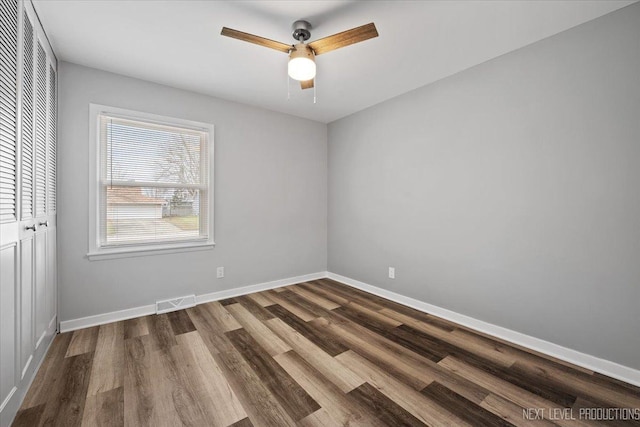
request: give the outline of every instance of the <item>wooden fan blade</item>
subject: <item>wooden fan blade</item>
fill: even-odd
[[[277,50],[282,52],[287,53],[292,49],[291,45],[272,40],[251,34],[236,30],[225,27],[222,27],[221,35],[252,43],[262,46]]]
[[[309,89],[314,87],[314,79],[310,79],[312,80],[300,81],[301,87],[301,89]]]
[[[365,25],[358,27],[339,33],[308,43],[308,46],[312,48],[316,56],[325,53],[353,44],[379,36],[374,23],[370,23]]]

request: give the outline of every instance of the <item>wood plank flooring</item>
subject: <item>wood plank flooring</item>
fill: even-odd
[[[14,422],[14,426],[296,426],[511,426],[640,425],[640,399],[640,388],[487,337],[455,324],[338,283],[325,279],[200,305],[181,311],[129,320],[57,335]],[[631,408],[631,418],[602,421],[584,419],[585,414],[598,415],[589,408]]]

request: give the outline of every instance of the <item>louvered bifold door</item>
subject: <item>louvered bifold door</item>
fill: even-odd
[[[0,0],[0,284],[0,427],[10,425],[57,329],[56,239],[55,191],[56,181],[56,59],[31,2],[27,0]]]
[[[0,0],[0,426],[9,425],[13,414],[17,408],[19,379],[16,360],[17,352],[16,339],[18,335],[17,310],[19,273],[18,212],[18,176],[19,172],[17,135],[18,107],[18,0]]]
[[[17,96],[17,1],[9,1],[1,0],[0,5],[1,22],[0,33],[0,158],[0,222],[9,222],[17,220],[17,189],[16,185],[17,179],[17,146],[16,142]]]

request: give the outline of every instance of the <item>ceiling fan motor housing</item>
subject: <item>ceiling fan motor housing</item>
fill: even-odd
[[[312,27],[308,21],[302,20],[297,20],[292,25],[292,30],[293,30],[292,34],[293,38],[297,41],[301,41],[300,39],[302,38],[302,41],[306,41],[309,39],[311,34],[310,31]]]
[[[303,43],[299,43],[294,45],[294,47],[290,54],[290,59],[305,57],[315,62],[315,57],[312,49],[307,45]]]

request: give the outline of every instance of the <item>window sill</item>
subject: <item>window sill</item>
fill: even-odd
[[[216,243],[211,242],[204,242],[202,243],[191,243],[179,245],[166,245],[150,247],[146,246],[123,247],[115,248],[107,248],[89,252],[86,257],[91,261],[114,259],[166,254],[206,250],[213,249]]]

